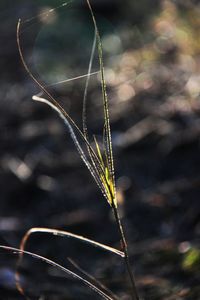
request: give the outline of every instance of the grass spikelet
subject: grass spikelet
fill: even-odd
[[[24,249],[27,241],[31,233],[36,232],[44,232],[69,237],[73,237],[77,239],[91,244],[103,249],[114,253],[120,256],[124,259],[125,263],[132,287],[132,291],[131,295],[133,300],[139,300],[134,278],[129,261],[127,244],[117,207],[114,166],[111,134],[108,99],[104,71],[102,44],[94,13],[89,0],[86,0],[93,22],[95,34],[88,68],[88,73],[86,76],[86,82],[83,101],[83,106],[82,117],[83,127],[81,130],[71,117],[58,102],[48,91],[46,87],[33,74],[25,61],[20,39],[21,27],[21,20],[19,20],[17,27],[17,41],[19,53],[22,63],[26,71],[35,83],[37,84],[41,91],[41,93],[32,97],[33,100],[44,103],[48,105],[57,112],[60,117],[64,122],[79,153],[81,158],[89,170],[92,176],[109,204],[112,208],[123,247],[123,252],[113,248],[65,231],[45,228],[32,228],[25,235],[21,243],[20,250],[15,250],[22,254],[27,253]],[[93,60],[96,47],[97,47],[99,64],[101,79],[101,84],[103,107],[104,117],[103,138],[103,152],[96,138],[94,136],[94,143],[90,143],[90,138],[88,133],[86,115],[86,107],[89,81],[91,74]],[[112,299],[101,291],[96,286],[92,287],[90,282],[88,285],[101,295],[105,299]],[[52,262],[45,258],[33,256],[42,259],[46,262],[51,264]],[[80,279],[87,284],[84,279]],[[63,270],[67,273],[69,270]],[[83,148],[82,143],[85,147]]]

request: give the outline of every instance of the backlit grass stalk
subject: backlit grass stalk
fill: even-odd
[[[135,282],[135,280],[131,267],[129,259],[127,242],[121,221],[118,211],[118,210],[115,206],[113,207],[112,207],[116,222],[119,232],[121,238],[122,248],[123,246],[124,257],[126,268],[130,279],[132,290],[132,298],[135,300],[139,300],[139,296],[137,290]]]
[[[125,262],[128,274],[131,282],[132,288],[132,298],[135,300],[139,300],[139,296],[136,288],[134,276],[131,268],[129,260],[127,243],[123,228],[118,211],[117,206],[116,192],[115,187],[114,168],[112,148],[112,143],[110,125],[109,110],[108,105],[108,101],[106,89],[106,85],[104,73],[102,46],[101,40],[99,32],[91,5],[89,0],[87,0],[88,6],[90,10],[94,25],[96,34],[98,49],[101,76],[102,94],[103,98],[104,110],[105,125],[106,137],[107,137],[106,142],[108,154],[108,168],[111,175],[110,177],[111,183],[107,185],[110,189],[111,204],[121,239],[123,249],[125,256]]]
[[[139,300],[134,278],[131,268],[129,260],[127,243],[124,232],[119,215],[117,205],[113,156],[111,134],[108,101],[104,71],[103,57],[101,40],[95,17],[89,0],[86,1],[90,11],[94,26],[95,32],[95,36],[88,71],[83,104],[83,132],[64,109],[48,91],[44,85],[34,76],[25,62],[20,41],[20,30],[21,20],[19,20],[17,28],[17,40],[20,57],[24,67],[30,76],[40,88],[42,92],[41,94],[33,96],[33,100],[45,103],[55,110],[63,120],[67,127],[80,156],[90,172],[112,209],[121,239],[125,263],[132,287],[132,300]],[[95,147],[92,146],[89,139],[86,122],[86,102],[88,85],[91,72],[92,63],[96,44],[97,46],[100,69],[104,116],[103,141],[103,151],[102,151],[96,138],[94,136],[94,141]],[[25,243],[29,235],[25,235],[25,242],[22,242],[23,246],[22,249],[24,250]],[[81,146],[80,139],[85,144],[86,150]],[[35,232],[41,232],[41,229],[37,228]],[[49,99],[43,97],[43,92]]]

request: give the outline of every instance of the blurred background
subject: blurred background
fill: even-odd
[[[200,121],[200,6],[196,0],[121,1],[113,0],[91,0],[102,37],[107,85],[108,90],[119,208],[129,244],[131,263],[134,269],[137,284],[141,297],[147,300],[200,299],[200,203],[200,157],[199,153]],[[0,116],[0,244],[17,247],[26,231],[33,227],[45,227],[61,229],[73,232],[120,249],[119,237],[110,208],[96,186],[87,169],[83,164],[63,123],[49,107],[31,100],[32,96],[40,91],[25,71],[19,57],[16,41],[16,26],[18,18],[22,18],[21,39],[25,60],[33,72],[64,107],[80,127],[85,78],[58,84],[55,83],[87,73],[94,33],[94,29],[85,1],[76,1],[49,12],[52,8],[62,5],[63,1],[53,0],[34,1],[30,0],[7,1],[0,0],[0,99],[1,103]],[[39,233],[32,236],[27,245],[27,250],[43,255],[80,273],[66,258],[71,257],[82,268],[100,280],[122,299],[129,299],[129,285],[123,263],[118,257],[68,239]],[[100,299],[97,295],[78,282],[66,277],[54,268],[27,257],[21,268],[21,281],[26,292],[32,299]],[[88,94],[87,121],[90,135],[95,134],[100,142],[103,123],[101,91],[99,73],[91,76]],[[15,289],[14,274],[17,256],[12,253],[0,250],[0,300],[23,299]],[[96,52],[92,72],[99,71]]]

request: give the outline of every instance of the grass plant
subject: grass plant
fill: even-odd
[[[72,118],[49,92],[45,86],[37,79],[31,71],[24,58],[23,51],[20,40],[21,28],[21,20],[19,20],[17,27],[17,41],[20,58],[25,69],[29,75],[41,90],[40,94],[33,96],[33,100],[47,104],[58,113],[63,120],[68,129],[72,139],[81,157],[111,208],[115,219],[121,241],[122,251],[92,240],[82,236],[70,233],[70,232],[47,228],[32,228],[26,233],[21,242],[19,249],[4,246],[0,246],[3,250],[11,251],[19,254],[18,266],[19,268],[24,255],[28,255],[40,260],[57,268],[81,281],[105,299],[117,299],[117,297],[97,281],[85,279],[85,276],[91,278],[86,272],[82,272],[83,276],[80,276],[66,268],[47,258],[34,253],[29,252],[25,250],[27,242],[32,234],[39,233],[51,234],[63,237],[73,238],[117,255],[124,260],[132,289],[131,296],[133,300],[139,300],[139,296],[136,288],[135,281],[129,259],[127,242],[119,214],[116,194],[114,165],[109,112],[109,107],[104,70],[102,47],[100,35],[92,8],[89,0],[86,0],[94,26],[94,40],[89,63],[83,102],[83,108],[82,117],[83,127],[81,130]],[[94,57],[94,52],[97,47],[100,70],[104,117],[103,138],[103,147],[100,147],[100,143],[97,141],[96,137],[90,138],[88,133],[86,116],[87,96],[88,87],[91,74],[91,70]],[[24,290],[21,284],[18,270],[16,273],[16,282],[19,292],[27,298]],[[60,6],[62,7],[68,3],[65,3]],[[81,145],[83,144],[85,148]]]

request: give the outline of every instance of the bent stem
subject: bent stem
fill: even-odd
[[[115,219],[120,236],[124,254],[124,258],[127,271],[127,273],[128,273],[132,288],[132,294],[131,292],[132,298],[134,300],[140,300],[137,290],[133,273],[131,269],[130,260],[129,262],[128,248],[126,239],[124,231],[119,214],[117,207],[114,205],[113,204],[112,208]]]
[[[29,239],[32,234],[39,233],[44,233],[62,237],[66,238],[70,238],[78,240],[81,242],[87,243],[98,248],[112,253],[120,256],[124,258],[124,252],[120,251],[116,249],[106,245],[87,238],[70,232],[61,230],[46,228],[35,227],[28,230],[22,239],[20,245],[19,252],[19,256],[16,267],[15,277],[15,281],[17,289],[22,296],[27,300],[30,300],[26,295],[21,283],[19,269],[20,265],[21,265],[24,254],[25,252],[26,254],[25,248]],[[111,300],[118,299],[114,296],[113,298],[112,292],[108,289],[104,287],[102,290],[102,285],[98,280],[98,284],[93,279],[92,285],[96,286],[96,288],[103,291],[103,289],[106,293],[111,295]],[[90,279],[88,275],[86,273],[86,276]],[[82,273],[84,274],[83,270]]]
[[[20,254],[20,255],[24,254],[32,257],[36,259],[44,262],[49,265],[54,267],[72,277],[78,280],[87,286],[102,297],[104,299],[109,300],[113,300],[113,298],[108,295],[93,284],[81,276],[57,263],[43,256],[27,251],[22,250],[20,249],[2,245],[0,245],[0,251],[1,249],[5,250],[10,251],[14,254]],[[25,299],[30,300],[28,297],[27,298],[22,289],[22,295],[23,297],[24,295]]]
[[[78,151],[81,158],[87,167],[110,206],[112,207],[121,239],[124,253],[120,251],[122,257],[124,257],[126,266],[132,286],[132,300],[139,300],[134,278],[129,261],[127,245],[125,236],[117,208],[117,203],[115,183],[115,177],[112,144],[109,113],[109,106],[106,88],[106,84],[103,57],[103,52],[101,39],[94,14],[90,4],[90,0],[86,0],[93,22],[95,30],[95,36],[90,59],[83,103],[83,130],[81,130],[71,117],[57,101],[48,91],[45,87],[35,76],[31,71],[24,58],[23,51],[20,40],[20,27],[21,21],[19,20],[17,28],[17,41],[20,57],[26,71],[33,80],[40,88],[42,92],[46,95],[48,99],[41,97],[42,94],[33,96],[33,100],[45,103],[55,110],[63,120],[68,129],[72,139]],[[101,82],[103,105],[104,119],[103,142],[103,153],[95,137],[94,140],[96,148],[93,147],[89,140],[87,132],[86,117],[86,99],[93,58],[96,44],[97,44],[98,56],[101,78]],[[93,241],[86,239],[90,244],[98,244]],[[80,139],[86,147],[86,149],[83,148]],[[86,240],[82,238],[75,236],[81,240]],[[119,255],[116,250],[115,248],[114,252]],[[45,231],[50,231],[49,229],[45,229]],[[37,228],[35,232],[39,232]],[[104,246],[104,249],[109,248]],[[65,233],[64,235],[70,235]]]

